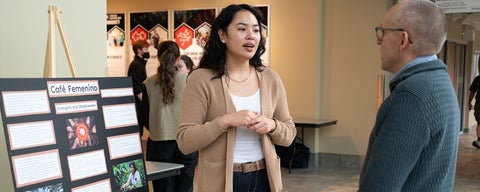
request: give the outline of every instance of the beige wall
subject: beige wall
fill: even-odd
[[[452,41],[458,42],[462,42],[462,35],[463,27],[461,23],[457,23],[450,20],[449,19],[447,24],[448,26],[447,40]]]
[[[322,61],[324,69],[322,86],[324,97],[323,103],[324,117],[339,119],[338,125],[322,129],[316,145],[318,152],[341,154],[364,155],[367,147],[368,137],[373,126],[377,109],[377,77],[381,74],[379,48],[376,44],[376,39],[374,28],[380,24],[386,11],[386,0],[374,0],[368,3],[358,1],[340,0],[326,0],[325,25],[325,56]]]
[[[475,40],[472,45],[473,46],[473,50],[480,50],[480,31],[475,31]]]

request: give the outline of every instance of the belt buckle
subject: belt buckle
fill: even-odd
[[[248,162],[250,163],[245,163],[241,164],[242,172],[243,173],[247,173],[252,172],[258,169],[258,167],[257,162]]]

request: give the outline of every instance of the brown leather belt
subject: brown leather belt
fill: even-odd
[[[252,172],[264,169],[266,168],[265,163],[265,159],[264,161],[263,159],[258,161],[245,163],[234,163],[233,166],[233,172],[249,173]]]

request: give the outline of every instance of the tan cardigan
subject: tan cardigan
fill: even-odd
[[[233,191],[232,185],[233,181],[233,156],[236,134],[236,128],[232,127],[224,131],[219,127],[217,120],[220,116],[228,113],[236,111],[227,87],[224,77],[211,80],[214,74],[211,70],[205,69],[197,69],[188,77],[187,84],[184,91],[179,124],[179,130],[177,134],[177,142],[180,149],[183,153],[187,154],[199,150],[198,164],[195,172],[194,183],[194,191],[203,192],[228,192]],[[261,109],[263,115],[270,118],[274,118],[278,120],[277,127],[273,133],[261,135],[262,148],[267,166],[268,175],[271,191],[281,191],[283,186],[281,177],[280,160],[275,151],[274,144],[287,146],[291,144],[296,135],[296,129],[289,113],[285,89],[283,84],[278,74],[270,68],[266,68],[263,72],[256,73],[260,83]]]

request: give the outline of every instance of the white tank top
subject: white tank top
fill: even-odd
[[[236,128],[236,138],[233,163],[242,163],[256,161],[264,159],[263,150],[262,152],[260,137],[257,133],[246,128],[246,126],[241,126]],[[261,115],[260,93],[258,89],[253,95],[245,97],[241,97],[230,94],[233,102],[237,111],[244,110],[249,110],[260,113]]]

